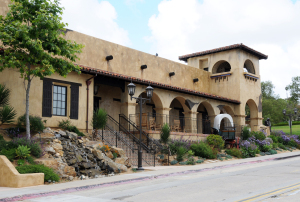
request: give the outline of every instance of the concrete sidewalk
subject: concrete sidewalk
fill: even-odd
[[[100,178],[87,180],[75,181],[64,183],[49,185],[44,185],[32,187],[22,188],[8,188],[0,187],[0,201],[15,201],[54,195],[76,192],[84,190],[93,189],[103,187],[115,186],[121,184],[126,184],[133,183],[141,181],[149,180],[153,180],[159,178],[166,178],[170,176],[183,175],[194,173],[207,171],[224,169],[232,167],[243,166],[252,164],[256,164],[265,162],[277,160],[281,158],[287,158],[295,156],[300,155],[300,150],[295,152],[290,152],[284,153],[268,156],[264,156],[253,158],[224,161],[201,164],[196,165],[192,166],[169,166],[149,167],[145,167],[146,171],[129,174],[117,175],[110,177]]]

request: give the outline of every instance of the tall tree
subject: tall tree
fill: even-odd
[[[296,76],[298,77],[293,77],[292,79],[292,83],[287,86],[286,85],[286,90],[289,90],[290,92],[290,99],[295,102],[298,103],[300,102],[300,76]]]
[[[63,38],[66,24],[61,21],[62,20],[61,16],[63,12],[63,8],[60,7],[58,0],[11,0],[10,9],[6,16],[0,16],[0,38],[3,44],[0,44],[0,48],[5,49],[4,54],[0,55],[0,71],[6,68],[13,68],[18,69],[24,81],[26,93],[26,130],[27,138],[30,138],[29,107],[29,94],[32,80],[36,77],[42,78],[55,73],[65,77],[69,72],[74,71],[80,73],[80,68],[72,63],[79,59],[77,55],[80,53],[83,46],[74,42],[67,40]]]
[[[265,82],[261,82],[261,89],[263,98],[274,98],[275,96],[273,89],[275,88],[272,82],[271,81],[267,81]]]

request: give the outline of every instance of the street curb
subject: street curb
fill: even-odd
[[[211,168],[204,168],[200,169],[183,171],[171,173],[156,175],[149,176],[145,177],[141,177],[132,179],[115,181],[115,182],[102,183],[94,185],[89,185],[77,187],[62,189],[62,190],[46,192],[41,193],[27,194],[13,197],[9,197],[0,199],[0,202],[12,202],[16,201],[32,199],[63,194],[71,193],[81,191],[90,190],[98,188],[110,187],[116,185],[121,185],[134,183],[138,182],[164,178],[168,177],[186,175],[184,174],[189,174],[209,171],[221,169],[226,168],[235,167],[245,165],[261,163],[271,161],[278,160],[282,160],[288,158],[299,157],[300,155],[295,155],[291,156],[278,158],[268,158],[268,159],[252,161],[232,164],[220,166],[216,166]]]

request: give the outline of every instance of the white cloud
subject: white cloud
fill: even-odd
[[[148,24],[151,31],[151,35],[145,39],[154,43],[152,52],[158,52],[160,56],[178,61],[178,56],[186,54],[238,43],[242,43],[270,56],[267,61],[261,60],[260,67],[260,74],[263,81],[271,80],[276,87],[275,91],[282,97],[286,97],[285,86],[290,83],[293,76],[300,76],[300,38],[300,1],[294,3],[290,0],[203,0],[201,4],[199,0],[163,0],[158,7],[159,14],[151,17]]]
[[[119,26],[116,21],[117,17],[117,13],[115,9],[108,1],[88,0],[60,0],[61,4],[65,9],[62,17],[64,22],[68,23],[68,28],[79,32],[99,38],[116,43],[123,45],[130,45],[131,43],[128,36],[128,32]]]

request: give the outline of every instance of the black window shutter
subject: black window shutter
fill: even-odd
[[[42,110],[42,117],[52,117],[52,81],[48,80],[44,79],[46,80],[43,80],[43,93]]]
[[[70,110],[70,119],[78,119],[78,115],[79,99],[79,86],[77,85],[71,85],[71,98],[70,103],[71,101]]]

